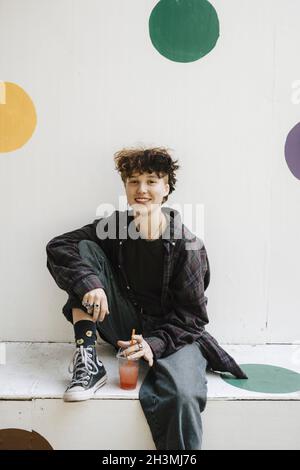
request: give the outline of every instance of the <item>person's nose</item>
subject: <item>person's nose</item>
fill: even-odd
[[[146,183],[142,182],[140,183],[139,184],[137,192],[139,195],[146,194],[148,190]]]

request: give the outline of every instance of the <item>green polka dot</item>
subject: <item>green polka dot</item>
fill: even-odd
[[[231,385],[245,390],[264,393],[290,393],[300,391],[300,374],[292,370],[276,366],[261,364],[242,364],[241,367],[248,377],[249,378],[244,380],[233,378],[227,374],[222,374],[221,376],[224,381]]]
[[[197,60],[209,53],[214,48],[219,36],[219,22],[217,14],[213,6],[206,0],[162,0],[153,8],[149,21],[149,30],[152,43],[159,53],[170,60],[178,62],[192,62]]]

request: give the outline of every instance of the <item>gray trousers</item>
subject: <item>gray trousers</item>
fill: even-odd
[[[149,368],[139,391],[139,399],[152,434],[155,445],[158,450],[200,450],[202,442],[202,427],[201,412],[205,409],[207,397],[206,360],[202,354],[199,346],[196,342],[187,345],[169,356],[155,360],[153,366]],[[138,311],[127,297],[122,294],[118,285],[117,278],[109,260],[103,251],[95,242],[83,240],[79,244],[80,256],[93,267],[93,269],[103,284],[107,296],[110,315],[106,316],[103,322],[97,322],[97,329],[100,336],[118,350],[117,341],[130,339],[132,329],[135,328],[137,334],[145,334],[144,326]],[[63,308],[63,312],[67,319],[72,322],[72,308],[79,308],[86,311],[81,303],[82,299],[70,295],[67,303]]]

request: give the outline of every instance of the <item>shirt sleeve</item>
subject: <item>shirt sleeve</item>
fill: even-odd
[[[208,259],[205,247],[202,241],[198,239],[200,248],[189,250],[189,244],[181,240],[181,247],[179,256],[174,271],[173,279],[171,279],[169,288],[173,299],[173,309],[164,317],[163,322],[145,339],[149,344],[153,352],[155,359],[167,356],[175,352],[187,344],[190,344],[200,338],[204,330],[206,324],[209,322],[207,312],[207,298],[204,293],[209,284],[210,278],[210,271]]]
[[[90,265],[84,261],[80,254],[78,245],[80,241],[85,240],[95,241],[99,246],[101,240],[97,237],[96,228],[99,220],[95,220],[93,223],[86,225],[79,229],[63,234],[52,239],[46,246],[47,258],[47,267],[58,286],[70,294],[75,292],[81,299],[86,292],[98,288],[103,288],[101,281]]]

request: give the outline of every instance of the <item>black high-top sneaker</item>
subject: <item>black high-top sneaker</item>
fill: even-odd
[[[90,399],[98,389],[106,383],[107,379],[107,374],[102,362],[98,359],[95,346],[91,346],[85,347],[81,346],[76,348],[73,358],[69,367],[69,372],[74,374],[72,380],[65,392],[63,397],[64,401],[81,401]]]

